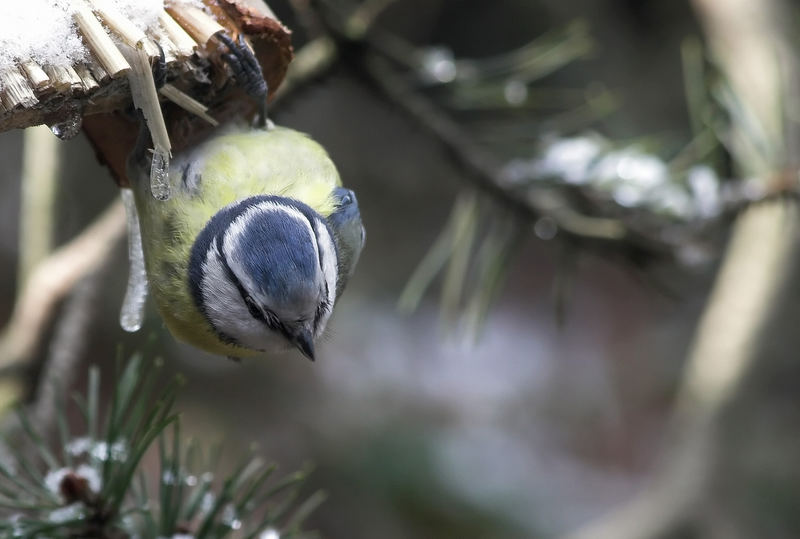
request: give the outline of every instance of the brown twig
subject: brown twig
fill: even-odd
[[[98,267],[102,265],[124,234],[125,226],[125,217],[122,204],[116,200],[82,232],[68,243],[56,250],[33,269],[15,304],[10,320],[0,335],[0,371],[20,367],[41,346],[46,326],[51,319],[58,304],[80,279]]]
[[[634,252],[638,255],[653,256],[668,260],[673,256],[676,247],[657,239],[642,236],[618,219],[585,215],[573,209],[565,199],[551,191],[541,189],[517,188],[508,184],[502,174],[502,163],[487,149],[476,142],[430,98],[413,85],[405,72],[415,66],[419,56],[419,50],[401,38],[378,27],[375,23],[378,14],[393,3],[390,1],[374,0],[348,16],[335,3],[321,2],[322,6],[313,11],[327,34],[314,40],[314,47],[320,51],[305,74],[312,76],[328,68],[340,55],[342,48],[347,49],[347,57],[374,87],[389,101],[400,108],[444,145],[455,159],[467,172],[464,177],[501,203],[513,213],[517,213],[534,222],[543,217],[551,219],[562,235],[590,247],[620,247]],[[288,77],[291,86],[296,83]]]
[[[57,138],[44,125],[28,129],[24,133],[21,191],[18,283],[23,284],[34,267],[52,251],[54,205],[60,161],[59,156],[61,147]]]
[[[48,356],[39,379],[30,416],[39,433],[48,433],[54,430],[58,407],[62,404],[61,397],[67,394],[74,381],[79,367],[90,342],[90,335],[97,310],[97,302],[105,271],[113,260],[111,257],[104,257],[98,266],[78,282],[67,300],[62,314],[56,325],[53,338],[50,344]]]
[[[295,54],[295,58],[287,71],[285,79],[273,97],[272,106],[274,106],[280,101],[300,88],[321,77],[330,70],[338,59],[338,49],[334,41],[330,37],[324,36],[315,39],[307,43]]]
[[[370,79],[391,101],[402,109],[446,146],[453,156],[468,172],[466,177],[475,181],[482,190],[498,200],[511,210],[519,213],[534,221],[543,217],[552,218],[562,234],[588,244],[601,245],[628,243],[645,251],[665,257],[671,248],[649,239],[641,238],[617,219],[586,216],[574,211],[564,202],[543,190],[518,190],[508,186],[501,173],[502,167],[490,152],[472,140],[457,123],[448,117],[434,102],[412,87],[406,78],[398,74],[389,61],[376,54],[367,53],[363,64]]]
[[[309,40],[313,40],[325,34],[324,28],[319,18],[311,5],[311,0],[289,0],[289,4],[293,11],[299,25],[305,32]]]

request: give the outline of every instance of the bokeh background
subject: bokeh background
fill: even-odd
[[[664,449],[667,420],[689,343],[715,273],[713,260],[692,270],[669,268],[660,271],[657,283],[625,260],[585,251],[572,262],[570,292],[563,319],[558,316],[552,293],[563,268],[563,245],[527,234],[479,336],[450,330],[441,317],[437,281],[415,313],[401,314],[396,307],[401,290],[445,223],[457,192],[470,181],[436,139],[424,132],[345,65],[282,101],[271,114],[276,122],[309,133],[329,150],[346,184],[357,192],[368,239],[358,270],[338,306],[314,364],[293,353],[234,363],[173,341],[150,304],[142,332],[129,336],[116,324],[128,271],[124,245],[116,247],[116,260],[92,303],[91,341],[84,343],[84,369],[91,363],[111,368],[117,348],[165,358],[167,371],[183,373],[187,381],[178,403],[186,435],[206,441],[221,441],[232,459],[254,443],[286,472],[311,461],[315,466],[306,490],[324,489],[329,498],[310,518],[308,526],[331,538],[552,537],[574,530],[640,493]],[[395,3],[381,23],[416,43],[448,46],[457,57],[482,57],[520,46],[538,35],[580,19],[587,23],[594,41],[592,56],[551,77],[553,86],[604,84],[616,97],[620,106],[596,127],[617,141],[651,135],[668,147],[690,137],[679,49],[684,38],[701,34],[689,3],[675,0],[408,0]],[[798,462],[800,444],[796,340],[790,315],[774,322],[776,335],[724,421],[722,449],[714,460],[711,489],[692,521],[675,533],[675,537],[800,537]],[[60,243],[77,234],[118,192],[83,137],[61,143],[63,155],[55,230]],[[0,323],[9,317],[16,289],[22,133],[0,133]],[[295,31],[295,48],[305,39],[286,3],[277,1],[270,6]]]

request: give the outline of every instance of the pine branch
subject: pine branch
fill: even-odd
[[[75,399],[85,426],[77,431],[69,425],[66,401],[55,411],[60,437],[58,449],[51,449],[46,437],[20,412],[20,424],[26,440],[7,440],[8,456],[0,464],[0,533],[31,539],[38,537],[115,539],[187,536],[197,539],[225,538],[296,537],[306,516],[324,499],[320,492],[297,504],[298,489],[310,470],[304,470],[274,481],[275,466],[254,455],[247,456],[231,474],[217,474],[212,453],[182,439],[179,419],[173,408],[180,380],[159,385],[160,365],[133,356],[122,369],[114,385],[107,414],[101,412],[99,370],[95,367],[90,368],[87,395]],[[151,484],[143,464],[145,455],[157,450],[160,469],[155,485]]]

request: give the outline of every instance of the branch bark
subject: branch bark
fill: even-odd
[[[68,394],[76,378],[80,364],[91,341],[91,331],[97,316],[97,307],[99,292],[110,265],[113,261],[113,257],[104,257],[101,264],[77,283],[65,304],[62,315],[56,325],[48,356],[43,368],[43,373],[39,380],[30,414],[33,423],[39,433],[53,433],[59,407],[62,405],[63,396]]]
[[[125,229],[125,219],[124,210],[119,200],[109,206],[91,225],[65,245],[59,248],[36,266],[27,280],[15,304],[10,321],[0,335],[0,370],[7,370],[23,363],[39,348],[46,327],[59,303],[79,280],[102,264],[122,237]]]
[[[24,131],[24,137],[21,190],[18,283],[23,284],[33,268],[52,251],[53,227],[54,205],[60,161],[61,142],[45,126],[36,126]]]

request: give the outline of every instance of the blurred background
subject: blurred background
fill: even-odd
[[[253,442],[286,472],[310,462],[316,467],[305,488],[326,490],[328,497],[306,526],[332,538],[557,537],[587,525],[649,489],[652,476],[670,444],[670,417],[690,343],[708,295],[724,245],[730,216],[721,216],[704,230],[703,255],[693,265],[638,254],[626,248],[594,249],[520,217],[516,239],[482,323],[464,324],[463,309],[447,307],[447,270],[435,277],[414,309],[397,309],[403,290],[449,220],[455,199],[476,183],[449,148],[383,94],[358,67],[358,50],[343,49],[340,61],[323,76],[283,98],[272,110],[273,121],[308,133],[328,149],[346,185],[357,191],[368,240],[356,274],[338,305],[314,364],[293,353],[234,363],[175,342],[150,304],[144,329],[136,334],[124,334],[117,321],[127,277],[125,246],[120,242],[87,306],[88,341],[79,343],[81,362],[76,385],[91,362],[110,370],[117,349],[164,357],[168,371],[182,373],[188,381],[177,402],[186,435],[206,441],[221,441],[232,459]],[[655,155],[675,155],[693,136],[683,68],[687,38],[696,44],[703,34],[690,3],[673,0],[398,0],[382,11],[377,24],[427,52],[426,61],[488,58],[523,47],[540,36],[577,31],[586,44],[561,67],[523,84],[524,107],[488,106],[494,94],[448,94],[433,83],[423,89],[434,101],[450,103],[447,111],[466,135],[489,146],[500,159],[537,155],[547,137],[574,136],[589,130],[620,145],[638,145]],[[781,312],[769,324],[758,361],[723,416],[715,452],[705,473],[710,481],[689,516],[665,534],[670,537],[800,537],[797,501],[800,497],[798,376],[795,290],[786,291]],[[58,244],[73,238],[119,193],[83,137],[59,143],[62,155],[54,228]],[[0,323],[11,315],[17,286],[22,131],[0,133]],[[269,5],[293,31],[296,51],[311,37],[289,3],[276,0]],[[490,203],[492,217],[513,211],[496,200]],[[466,278],[464,298],[486,283]],[[732,173],[724,158],[714,159],[720,177]],[[516,103],[515,86],[504,85],[506,100]],[[37,352],[39,365],[53,351],[44,346]]]

